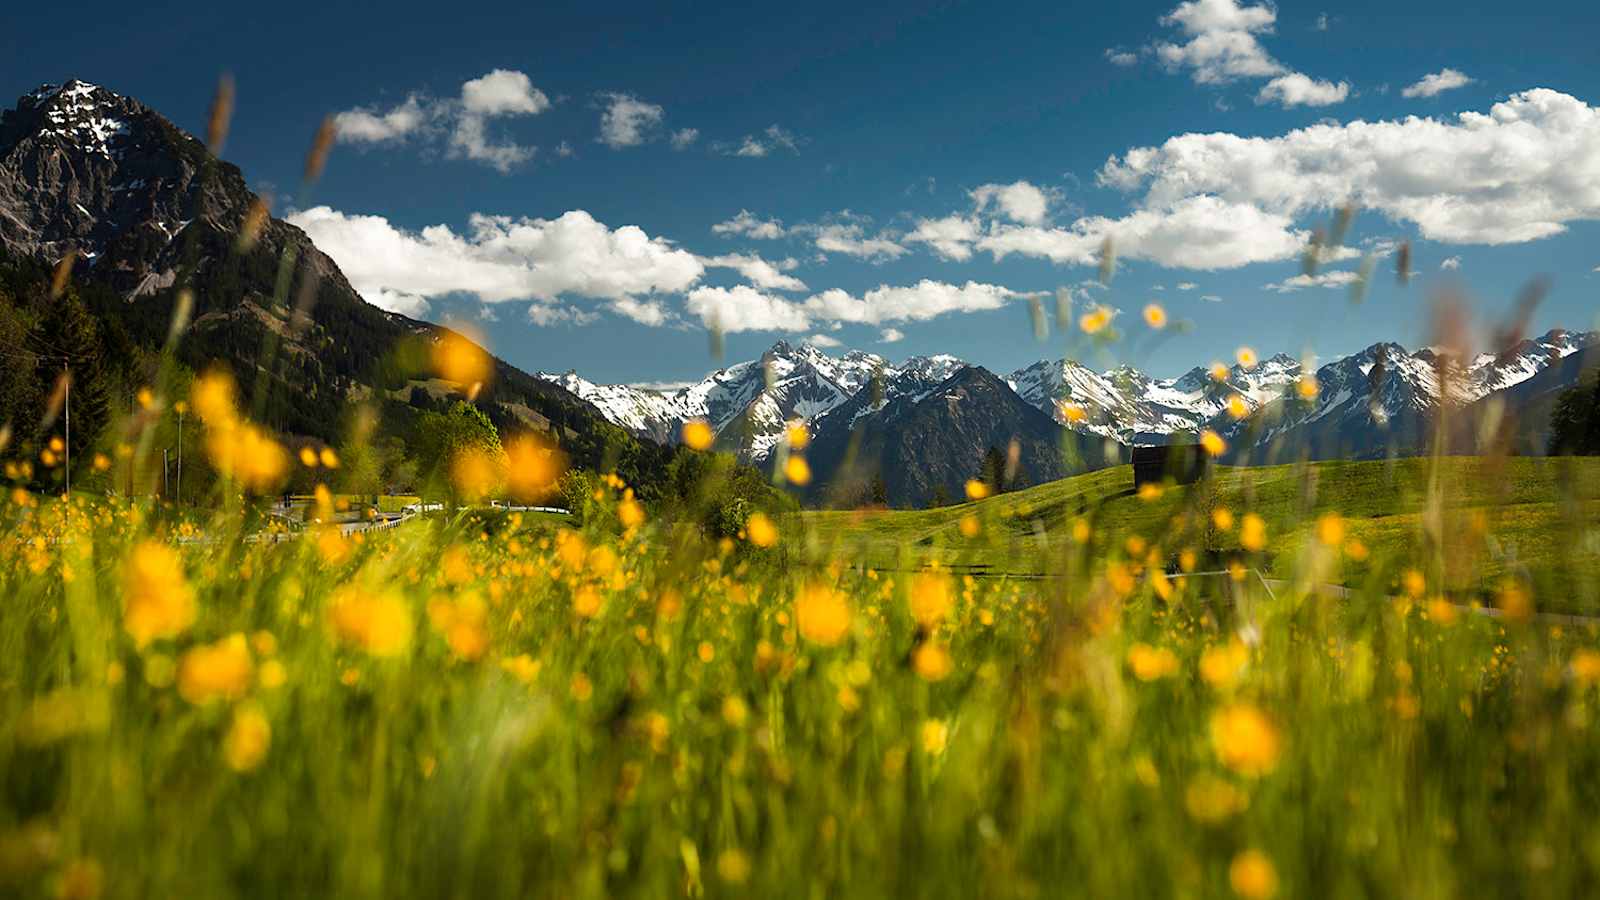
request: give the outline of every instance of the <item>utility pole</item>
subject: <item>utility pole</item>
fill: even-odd
[[[176,487],[175,500],[181,504],[181,484],[183,452],[183,420],[186,409],[186,403],[180,400],[176,405],[179,418],[178,429]]]

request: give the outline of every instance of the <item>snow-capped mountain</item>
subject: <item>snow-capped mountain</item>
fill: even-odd
[[[834,358],[815,346],[778,341],[757,360],[742,362],[711,373],[699,382],[668,392],[627,385],[598,385],[572,372],[558,374],[541,373],[537,376],[560,385],[595,405],[608,420],[637,434],[664,441],[676,441],[684,423],[692,419],[705,419],[717,435],[718,445],[754,462],[765,458],[791,421],[808,422],[866,389],[875,374],[887,368],[884,358],[856,350]]]
[[[1431,416],[1445,399],[1462,406],[1527,380],[1571,354],[1600,345],[1600,334],[1556,331],[1518,343],[1499,354],[1483,354],[1460,366],[1431,348],[1412,352],[1395,343],[1380,343],[1315,369],[1316,394],[1308,398],[1297,393],[1304,364],[1286,353],[1268,357],[1249,367],[1235,363],[1219,381],[1209,368],[1197,367],[1176,378],[1154,378],[1129,365],[1099,372],[1071,360],[1044,360],[1015,371],[1002,381],[1025,402],[1072,431],[1113,439],[1123,444],[1162,443],[1209,428],[1225,435],[1239,453],[1276,442],[1317,439],[1328,455],[1363,452],[1420,439]],[[622,385],[595,385],[574,374],[541,375],[596,405],[610,421],[645,436],[674,441],[684,421],[700,417],[712,423],[720,445],[756,462],[766,458],[789,422],[802,422],[814,433],[852,429],[866,417],[894,416],[896,409],[908,409],[968,364],[952,355],[914,357],[893,365],[877,355],[853,351],[836,358],[813,346],[779,341],[759,359],[730,366],[672,393]],[[1239,398],[1246,415],[1241,421],[1229,407],[1231,398]]]

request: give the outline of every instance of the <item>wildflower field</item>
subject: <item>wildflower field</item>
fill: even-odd
[[[397,529],[350,536],[314,528],[288,541],[262,541],[246,505],[205,512],[78,496],[68,502],[15,490],[6,506],[0,573],[0,879],[7,896],[432,896],[1574,896],[1591,892],[1600,873],[1599,622],[1545,613],[1595,611],[1596,527],[1592,464],[1515,460],[1519,478],[1488,479],[1475,460],[1369,464],[1361,478],[1391,479],[1384,510],[1339,510],[1317,500],[1316,483],[1338,484],[1338,465],[1221,472],[1205,484],[1091,505],[1083,497],[1120,494],[1126,468],[953,507],[930,526],[924,513],[754,515],[738,537],[720,540],[641,509],[619,479],[606,479],[581,527],[484,508],[413,519]],[[1538,498],[1503,493],[1513,480],[1552,494],[1537,568],[1509,563],[1497,534]],[[1034,540],[1032,577],[1005,574],[1004,549]],[[1402,516],[1376,530],[1366,516]]]

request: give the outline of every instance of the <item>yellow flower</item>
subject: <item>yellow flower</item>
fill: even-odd
[[[240,482],[245,488],[259,494],[266,494],[274,491],[288,473],[289,457],[287,451],[265,432],[253,424],[229,420],[213,426],[207,435],[206,446],[213,465],[220,474]]]
[[[197,646],[186,652],[180,661],[177,676],[178,693],[191,704],[202,705],[219,699],[238,700],[247,693],[254,679],[253,660],[243,633],[236,633],[213,644]]]
[[[275,659],[265,661],[260,667],[258,674],[258,684],[265,689],[274,689],[282,686],[287,681],[287,672],[285,666],[279,661]]]
[[[1317,538],[1323,545],[1335,549],[1344,543],[1346,528],[1344,520],[1338,513],[1330,512],[1322,515],[1318,518],[1316,526]]]
[[[214,426],[226,424],[236,418],[236,406],[234,384],[231,376],[225,370],[217,369],[205,375],[193,383],[191,391],[191,400],[196,411],[205,422]]]
[[[1237,420],[1246,418],[1250,412],[1248,404],[1242,395],[1237,393],[1229,396],[1226,402],[1226,407],[1228,412],[1231,417]]]
[[[1243,548],[1253,552],[1257,552],[1263,549],[1267,542],[1267,532],[1265,523],[1260,516],[1253,513],[1248,513],[1242,518],[1240,530],[1240,543]]]
[[[507,489],[512,498],[525,503],[537,503],[556,493],[558,480],[566,467],[566,460],[563,453],[541,436],[531,433],[524,433],[512,437],[505,443]]]
[[[980,523],[977,517],[969,514],[964,516],[959,520],[958,525],[959,530],[963,537],[970,538],[976,537],[980,532],[981,528]]]
[[[1200,674],[1205,682],[1216,688],[1227,688],[1235,682],[1249,660],[1249,650],[1241,641],[1234,639],[1225,645],[1209,647],[1203,651],[1199,665]]]
[[[1496,594],[1496,604],[1501,610],[1508,621],[1523,622],[1530,618],[1533,612],[1533,599],[1531,593],[1525,585],[1513,578],[1507,577],[1501,581]]]
[[[392,590],[374,595],[353,586],[346,586],[335,593],[330,610],[330,618],[335,632],[341,639],[358,646],[375,657],[391,657],[399,655],[409,647],[414,631],[412,612],[398,592]]]
[[[1420,599],[1426,591],[1426,578],[1419,570],[1409,569],[1401,576],[1401,585],[1406,594],[1414,599]]]
[[[455,488],[469,503],[481,500],[495,491],[500,481],[499,460],[489,451],[480,447],[468,447],[456,452],[450,462],[450,481]]]
[[[1105,329],[1110,323],[1112,316],[1111,311],[1104,306],[1096,306],[1082,315],[1079,320],[1079,326],[1087,334],[1095,334]]]
[[[811,470],[804,457],[797,455],[789,455],[784,470],[786,479],[791,483],[802,487],[811,481]]]
[[[445,380],[467,387],[470,391],[487,380],[491,372],[492,362],[488,354],[470,339],[451,331],[441,331],[432,349],[432,359],[434,370]]]
[[[1584,687],[1600,683],[1600,652],[1585,648],[1575,652],[1571,660],[1570,669],[1574,680]]]
[[[913,653],[913,667],[918,676],[929,682],[937,682],[946,678],[954,668],[949,653],[943,645],[933,642],[927,642],[918,647]]]
[[[250,771],[258,767],[265,757],[270,746],[272,733],[269,721],[263,711],[253,704],[241,706],[235,710],[231,725],[224,739],[224,757],[229,767],[238,772]]]
[[[1296,390],[1298,395],[1301,399],[1309,401],[1315,399],[1319,392],[1319,386],[1317,380],[1314,375],[1307,374],[1298,379],[1296,383]]]
[[[1258,357],[1254,350],[1246,346],[1241,346],[1236,352],[1236,359],[1239,365],[1247,369],[1254,368],[1258,361]]]
[[[643,524],[646,518],[643,506],[630,496],[624,498],[618,507],[618,518],[624,528],[635,528]]]
[[[803,423],[793,422],[786,427],[786,438],[791,449],[796,450],[804,449],[809,442],[809,434]]]
[[[908,599],[911,614],[916,622],[924,628],[933,629],[949,614],[954,602],[953,590],[948,578],[938,573],[925,571],[914,576],[911,582]]]
[[[746,723],[749,711],[748,706],[743,699],[737,696],[729,695],[723,702],[721,712],[723,720],[730,728],[741,728]]]
[[[974,501],[983,499],[989,496],[991,492],[990,486],[986,483],[977,479],[969,479],[965,484],[965,493],[968,500]]]
[[[173,549],[161,543],[146,540],[134,548],[125,565],[124,600],[124,628],[141,649],[153,640],[174,637],[190,628],[196,617],[195,594],[185,577],[180,559]]]
[[[715,648],[711,643],[703,641],[697,646],[697,655],[702,663],[708,663],[712,662],[715,656]]]
[[[302,465],[308,468],[312,468],[318,466],[318,457],[316,452],[310,445],[300,447],[298,455],[300,461]]]
[[[541,662],[524,653],[515,657],[502,659],[500,664],[502,669],[512,675],[525,685],[529,684],[537,678],[542,668]]]
[[[1235,893],[1245,900],[1270,900],[1278,891],[1278,876],[1270,860],[1258,850],[1250,849],[1237,855],[1229,866],[1229,882]]]
[[[1157,303],[1151,303],[1144,307],[1143,314],[1144,321],[1151,329],[1159,329],[1164,328],[1168,320],[1167,312]]]
[[[1087,412],[1081,405],[1072,402],[1062,401],[1057,404],[1061,417],[1069,424],[1076,424],[1085,421],[1087,417]]]
[[[774,546],[779,541],[779,532],[776,526],[769,517],[762,513],[756,512],[750,516],[746,523],[745,531],[749,541],[756,546],[765,548]]]
[[[578,703],[586,703],[593,695],[593,686],[592,682],[585,673],[580,672],[573,675],[569,687],[570,694]]]
[[[1281,739],[1276,727],[1264,713],[1250,704],[1235,704],[1213,714],[1210,725],[1211,737],[1214,749],[1222,763],[1240,774],[1255,777],[1266,774],[1274,769],[1281,753]]]
[[[834,646],[841,642],[849,631],[852,617],[844,595],[833,587],[817,582],[813,582],[802,587],[794,602],[796,623],[801,635],[811,642],[824,646]]]
[[[1175,674],[1179,668],[1179,660],[1171,650],[1166,648],[1155,648],[1143,643],[1136,643],[1128,650],[1128,663],[1136,678],[1145,682],[1151,682]]]
[[[749,859],[741,850],[731,848],[721,852],[718,856],[716,866],[719,878],[730,885],[742,885],[749,879],[752,867]]]
[[[925,753],[934,756],[942,754],[946,748],[949,734],[948,726],[944,721],[937,719],[928,719],[923,722],[920,730],[921,746]]]
[[[702,419],[694,419],[683,424],[681,432],[683,443],[694,450],[701,451],[707,450],[712,446],[714,439],[714,434],[708,422]]]
[[[1455,623],[1458,617],[1458,612],[1455,606],[1443,597],[1436,597],[1428,602],[1426,614],[1429,620],[1440,626],[1449,626]]]
[[[1208,371],[1211,378],[1218,383],[1227,381],[1231,373],[1227,365],[1220,361],[1213,361],[1210,365]]]
[[[573,610],[579,617],[587,619],[593,618],[601,612],[604,604],[602,595],[596,587],[586,584],[579,588],[573,595]]]
[[[1248,796],[1233,784],[1210,775],[1201,775],[1188,785],[1185,791],[1185,808],[1193,819],[1206,824],[1217,824],[1244,810],[1248,805]]]
[[[1205,429],[1200,436],[1200,443],[1203,449],[1212,457],[1220,456],[1226,452],[1227,445],[1224,439],[1213,430]]]
[[[319,461],[324,468],[335,469],[339,467],[339,459],[336,452],[330,447],[323,447],[319,454]]]

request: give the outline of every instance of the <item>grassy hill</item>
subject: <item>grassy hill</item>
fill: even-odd
[[[1112,553],[1178,568],[1184,550],[1193,550],[1196,569],[1219,569],[1236,559],[1271,576],[1287,574],[1310,547],[1322,516],[1338,515],[1338,561],[1323,572],[1326,582],[1352,585],[1397,578],[1400,560],[1427,560],[1437,583],[1465,597],[1479,597],[1507,574],[1522,574],[1540,588],[1541,608],[1567,610],[1600,608],[1600,459],[1446,457],[1254,467],[1218,467],[1211,482],[1141,496],[1133,491],[1131,466],[1120,466],[978,501],[930,510],[814,511],[799,514],[798,522],[808,533],[806,559],[842,558],[883,570],[919,568],[933,562],[970,575],[1034,576],[1067,571],[1085,556]],[[1257,553],[1241,548],[1239,523],[1247,512],[1259,516],[1266,527],[1266,545]],[[1234,516],[1233,528],[1218,528],[1212,513],[1221,508]]]

